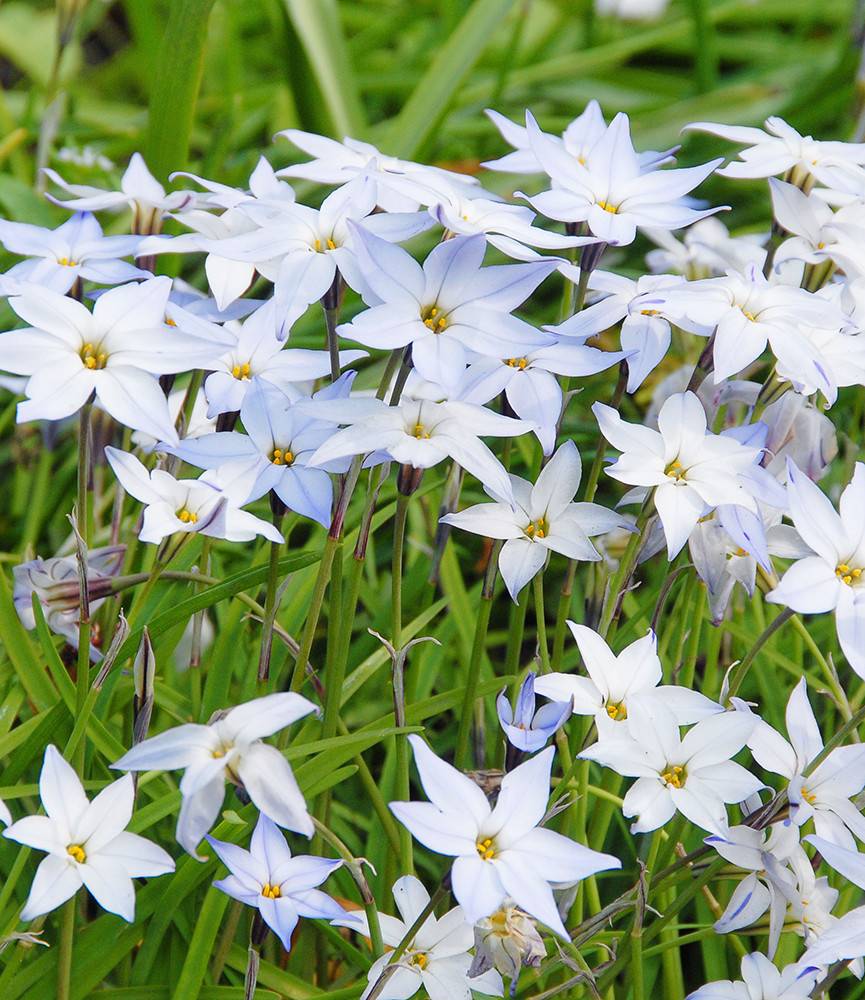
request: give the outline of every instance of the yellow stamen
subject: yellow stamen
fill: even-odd
[[[77,862],[80,864],[86,863],[86,853],[81,844],[69,844],[66,850],[68,855],[72,857]]]
[[[104,352],[100,351],[90,343],[85,343],[82,348],[80,354],[83,363],[88,370],[100,370],[104,368],[107,360],[108,355]]]
[[[518,370],[523,370],[529,365],[529,360],[525,357],[521,357],[519,358],[512,358],[506,359],[505,363],[510,367],[520,369]]]
[[[177,517],[182,523],[195,524],[198,519],[198,515],[184,507],[177,512]]]
[[[846,563],[840,563],[836,566],[835,573],[836,577],[849,586],[860,581],[863,571],[861,567],[853,567]]]
[[[317,238],[315,240],[313,245],[316,252],[321,252],[321,240]]]
[[[622,702],[614,704],[609,702],[606,706],[606,711],[610,719],[614,721],[622,721],[627,719],[628,715],[626,705]]]
[[[549,532],[549,522],[543,517],[529,523],[524,529],[524,532],[529,538],[534,539],[536,538],[541,539],[545,538]]]
[[[599,201],[595,204],[603,210],[611,214],[617,214],[618,210],[618,206],[613,205],[605,201]]]
[[[235,379],[244,380],[249,380],[251,372],[251,367],[249,361],[242,364],[235,364],[232,369],[232,374]]]
[[[416,966],[422,970],[425,968],[428,963],[428,956],[423,953],[416,953],[410,957],[410,964]]]
[[[422,312],[421,318],[426,327],[435,333],[439,333],[447,327],[448,323],[446,317],[439,315],[440,311],[437,307],[432,306]]]
[[[640,314],[651,317],[660,315],[659,310],[651,309],[643,309]]]
[[[669,786],[675,788],[682,788],[684,784],[686,775],[683,766],[679,765],[668,766],[668,770],[664,772],[660,775],[661,779]]]
[[[336,244],[333,240],[332,238],[328,238],[326,242],[329,250],[333,250],[336,249]]]
[[[283,465],[288,466],[292,464],[294,460],[293,452],[287,449],[274,448],[272,454],[272,464],[277,465]]]
[[[78,265],[78,263],[76,260],[65,257],[57,258],[57,263],[63,266],[74,267]]]
[[[172,327],[176,327],[177,325],[175,321],[171,318],[170,317],[166,317],[164,323],[165,321],[165,325]]]
[[[749,320],[756,323],[757,319],[756,316],[752,312],[742,309],[744,316]]]
[[[429,439],[431,435],[430,434],[422,423],[416,423],[412,432],[412,435],[417,439]]]
[[[803,787],[801,790],[801,795],[803,799],[807,802],[812,805],[816,802],[817,798],[816,794],[810,791]]]
[[[266,883],[262,886],[261,895],[272,900],[277,899],[281,897],[281,890],[278,884],[271,885],[270,883]]]
[[[679,460],[676,459],[670,463],[665,470],[665,475],[677,481],[685,480],[686,475],[686,471]]]
[[[486,838],[486,839],[476,841],[476,849],[479,856],[484,860],[490,860],[495,857],[495,850],[492,838]]]

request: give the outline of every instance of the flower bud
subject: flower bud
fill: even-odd
[[[517,980],[522,966],[537,967],[546,954],[544,944],[533,919],[526,913],[515,906],[506,902],[501,908],[478,922],[475,927],[476,962],[481,966],[492,967],[511,980]]]

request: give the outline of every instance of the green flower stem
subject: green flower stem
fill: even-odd
[[[597,632],[605,639],[618,612],[620,599],[628,583],[635,568],[645,529],[652,511],[652,504],[647,501],[640,510],[635,526],[635,531],[631,534],[617,569],[609,581]]]
[[[306,669],[320,615],[324,594],[330,579],[332,564],[338,544],[338,539],[329,534],[324,545],[308,613],[291,677],[289,690],[295,692],[299,691],[305,678]]]
[[[538,646],[542,673],[549,673],[551,669],[547,639],[543,585],[544,573],[542,569],[535,576],[532,582],[533,588],[533,596],[536,622]]]
[[[743,658],[733,669],[730,673],[727,696],[728,700],[737,694],[740,686],[759,652],[772,635],[777,631],[789,620],[793,617],[794,613],[790,608],[784,608],[759,636]]]
[[[58,946],[57,985],[57,1000],[70,1000],[71,996],[72,965],[73,947],[75,934],[76,896],[72,896],[62,907],[60,915],[60,933]]]
[[[573,589],[577,565],[577,560],[569,560],[564,581],[561,589],[557,608],[551,660],[551,671],[558,672],[564,652],[564,646],[567,633],[567,621],[569,617],[572,601]]]
[[[606,443],[603,435],[599,433],[593,462],[587,479],[583,498],[583,502],[591,502],[595,497],[606,451]],[[617,383],[609,403],[610,407],[618,412],[627,386],[628,376],[627,362],[620,362]]]
[[[475,713],[476,693],[480,677],[480,673],[486,646],[486,641],[494,594],[499,552],[502,542],[496,542],[490,555],[481,592],[481,598],[476,623],[462,706],[460,714],[455,756],[455,763],[458,768],[465,769],[471,765],[470,747],[472,726]]]
[[[391,587],[392,607],[392,644],[398,651],[401,645],[402,617],[402,591],[403,561],[406,525],[409,497],[399,493],[397,503],[394,524],[394,533],[392,563],[392,583]]]
[[[526,614],[529,601],[528,593],[524,590],[522,595],[518,595],[518,601],[511,604],[508,627],[508,637],[505,655],[505,661],[504,672],[506,676],[515,675],[519,672]]]
[[[273,629],[277,608],[277,593],[279,582],[279,558],[283,542],[270,541],[269,566],[259,660],[257,678],[260,684],[269,680],[273,638]],[[280,530],[285,511],[284,505],[277,499],[271,501],[274,528]]]
[[[322,734],[322,738],[330,738],[336,734],[341,704],[341,699],[354,620],[356,611],[361,580],[363,574],[364,560],[352,556],[345,579],[339,616],[341,623],[337,648],[332,659],[328,664],[325,680],[325,699]]]

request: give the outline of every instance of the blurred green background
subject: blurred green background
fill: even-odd
[[[141,149],[158,176],[186,167],[230,183],[242,183],[261,151],[279,166],[298,156],[287,142],[271,138],[278,129],[292,127],[368,139],[387,152],[474,169],[481,159],[506,151],[502,140],[481,111],[490,105],[517,119],[531,106],[547,129],[561,129],[594,96],[609,114],[622,109],[631,115],[637,145],[659,149],[678,141],[681,125],[695,119],[758,123],[769,114],[782,114],[803,131],[846,138],[856,132],[859,40],[855,0],[673,0],[657,20],[634,22],[598,14],[591,0],[60,0],[0,0],[0,210],[8,217],[46,222],[62,218],[33,193],[39,163],[57,166],[67,179],[99,184],[115,179],[132,150]],[[717,140],[688,138],[685,161],[718,154]],[[491,185],[507,192],[511,178],[491,177]]]

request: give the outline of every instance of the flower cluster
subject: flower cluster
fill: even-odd
[[[855,461],[861,412],[844,393],[865,383],[865,148],[811,139],[774,117],[761,129],[697,123],[689,127],[744,147],[735,160],[676,166],[677,150],[637,152],[624,113],[607,122],[595,101],[560,134],[546,133],[528,111],[523,125],[489,112],[512,151],[485,167],[522,175],[529,192],[506,200],[469,176],[388,156],[369,144],[289,130],[282,135],[309,159],[276,171],[263,157],[243,187],[179,173],[190,189],[167,192],[136,153],[115,192],[71,184],[47,171],[71,217],[54,229],[0,221],[0,242],[20,259],[0,280],[17,325],[0,335],[0,369],[19,380],[18,423],[80,420],[78,495],[72,536],[57,555],[16,566],[14,603],[24,627],[37,630],[62,694],[78,713],[66,752],[47,747],[38,787],[44,815],[3,816],[7,838],[44,852],[19,917],[28,922],[64,904],[83,885],[105,911],[135,920],[134,880],[174,871],[166,850],[129,831],[137,790],[180,770],[176,841],[189,858],[227,868],[214,887],[251,908],[252,983],[268,928],[288,952],[301,917],[326,922],[372,998],[502,996],[505,982],[572,969],[598,992],[627,991],[626,940],[640,964],[643,930],[678,913],[673,877],[687,868],[706,890],[718,936],[766,924],[766,947],[742,958],[741,981],[710,982],[691,998],[800,998],[865,959],[865,917],[838,888],[841,878],[865,888],[865,750],[858,740],[865,661],[865,464]],[[411,651],[435,611],[404,623],[403,606],[422,586],[402,577],[415,520],[434,525],[421,549],[452,610],[461,673],[439,693],[440,663]],[[224,710],[234,679],[202,674],[202,610],[241,593],[261,634],[258,673],[243,670],[240,703]],[[764,237],[735,235],[694,192],[711,175],[768,180],[773,225]],[[115,596],[140,586],[131,615],[144,645],[135,669],[131,741],[119,746],[99,728],[120,703],[98,693],[134,653]],[[368,877],[340,803],[340,786],[357,772],[392,849],[385,872]],[[156,697],[147,625],[167,632],[189,622],[190,701]],[[372,534],[392,516],[391,604],[383,611],[360,595]],[[363,712],[347,726],[341,708],[390,656],[394,711],[379,725]],[[392,620],[385,647],[346,678],[358,604]],[[852,475],[838,495],[830,472],[839,445],[828,409],[847,407]],[[497,575],[510,595],[503,665],[488,654]],[[207,292],[155,271],[166,253],[202,262]],[[841,656],[830,656],[797,616],[833,614]],[[749,601],[766,628],[737,659],[730,640]],[[258,537],[266,543],[227,581],[211,574],[213,552],[250,553]],[[654,241],[644,275],[611,270],[641,237]],[[154,615],[153,588],[190,586],[189,604]],[[131,233],[105,236],[94,212],[130,208]],[[479,554],[477,587],[455,584],[454,552]],[[339,858],[293,854],[281,829],[334,849]],[[308,587],[287,576],[310,537],[317,564]],[[79,647],[75,694],[50,635]],[[284,595],[303,608],[298,639],[278,621]],[[554,632],[548,633],[544,599],[554,574],[562,575]],[[299,201],[296,178],[331,188],[316,207]],[[793,674],[783,734],[770,694]],[[362,752],[393,739],[382,771],[371,772]],[[457,708],[457,736],[451,742],[429,716]],[[381,913],[370,882],[393,893],[400,918]],[[812,707],[818,698],[839,723],[825,740]],[[769,643],[790,621],[799,630],[795,648]],[[90,721],[104,768],[82,752]],[[527,604],[533,604],[537,643],[523,643]],[[555,285],[565,292],[558,317],[544,311]],[[409,748],[425,798],[412,795]],[[273,654],[275,639],[289,648],[294,669]],[[317,767],[294,771],[289,762],[314,754]],[[438,917],[434,910],[449,891],[458,905]],[[701,635],[704,607],[720,638]],[[118,632],[110,649],[95,630]],[[333,875],[339,894],[318,889]],[[154,709],[162,731],[147,735]]]

